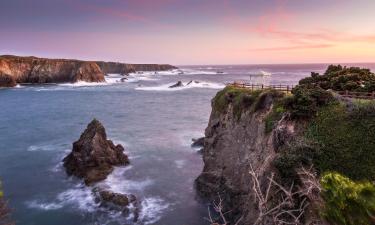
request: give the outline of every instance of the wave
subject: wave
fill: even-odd
[[[169,208],[170,204],[167,203],[162,199],[158,197],[152,197],[150,198],[146,198],[142,201],[141,206],[141,210],[139,220],[145,224],[153,224],[157,222],[157,221],[161,219],[163,213]]]
[[[216,68],[210,67],[208,68],[202,68],[196,69],[184,68],[171,70],[165,71],[142,71],[134,73],[128,74],[131,76],[137,77],[138,76],[159,76],[157,75],[163,76],[167,76],[186,75],[208,75],[227,74],[224,72],[219,70],[217,71],[211,71],[215,69]]]
[[[175,160],[174,162],[177,168],[180,169],[181,169],[185,166],[187,162],[184,160]]]
[[[35,200],[27,202],[26,201],[26,205],[30,208],[34,208],[42,210],[56,210],[67,206],[87,212],[94,212],[100,204],[96,203],[91,189],[87,187],[83,184],[78,184],[72,188],[65,191],[57,195],[56,199],[51,202],[44,202],[40,200]]]
[[[135,88],[136,90],[149,91],[177,91],[184,90],[192,88],[196,88],[215,89],[222,89],[226,86],[224,84],[209,82],[197,82],[193,81],[192,83],[186,82],[183,83],[183,86],[179,87],[171,88],[169,87],[173,85],[176,83],[170,83],[163,85],[159,86],[145,87],[139,87]]]
[[[155,182],[151,179],[147,178],[141,181],[129,180],[124,179],[125,173],[133,168],[131,167],[133,166],[128,166],[124,167],[116,167],[112,173],[107,177],[108,178],[97,185],[117,193],[127,194],[131,193],[135,191],[139,192],[144,190],[146,188],[153,184]]]

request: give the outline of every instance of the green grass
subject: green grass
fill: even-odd
[[[212,102],[212,106],[214,111],[221,113],[225,113],[227,111],[229,103],[233,105],[233,114],[238,118],[240,117],[243,111],[250,108],[256,101],[261,92],[262,91],[256,90],[252,91],[252,90],[244,88],[240,88],[231,86],[227,86],[227,87],[217,93]]]

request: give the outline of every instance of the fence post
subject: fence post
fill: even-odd
[[[262,84],[262,89],[263,91],[264,84]]]
[[[253,92],[254,87],[253,83],[252,85],[251,83],[251,89]]]
[[[289,91],[289,85],[287,85],[287,89],[286,93],[290,92]]]
[[[348,97],[348,90],[345,91],[345,96]]]

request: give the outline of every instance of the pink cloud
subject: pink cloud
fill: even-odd
[[[315,49],[330,48],[335,46],[332,44],[307,44],[305,45],[296,45],[279,47],[261,48],[248,49],[251,51],[285,51],[296,50],[311,49]]]

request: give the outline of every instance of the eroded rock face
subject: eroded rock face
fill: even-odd
[[[14,78],[10,75],[3,73],[0,72],[0,87],[13,87],[17,85],[17,84]]]
[[[113,170],[113,166],[123,166],[129,164],[128,156],[124,154],[124,148],[120,145],[114,145],[112,141],[107,139],[105,128],[103,126],[98,120],[94,119],[87,127],[85,131],[81,135],[80,139],[73,143],[73,151],[63,160],[66,171],[69,175],[73,175],[84,179],[86,184],[91,184],[105,179]]]
[[[196,180],[196,187],[199,193],[211,201],[217,199],[219,193],[225,207],[225,212],[229,211],[227,218],[234,222],[243,217],[239,224],[245,225],[254,223],[258,215],[257,207],[252,189],[253,186],[251,176],[249,175],[250,165],[260,173],[260,181],[262,186],[268,182],[268,178],[274,170],[272,164],[273,161],[277,155],[277,148],[284,144],[281,142],[275,143],[276,138],[274,136],[277,129],[270,133],[266,133],[264,119],[272,109],[273,101],[272,95],[259,96],[258,109],[255,111],[249,110],[242,112],[240,118],[237,118],[233,112],[233,105],[229,104],[224,112],[212,111],[208,126],[205,132],[205,139],[203,153],[204,168],[202,173]],[[287,124],[283,123],[278,125],[283,131],[277,134],[280,139],[281,135],[288,136],[287,132],[292,131],[293,124]]]
[[[69,82],[73,83],[78,81],[93,82],[105,82],[105,74],[111,73],[126,74],[138,71],[159,71],[175,69],[177,68],[173,66],[164,64],[163,65],[155,64],[130,64],[110,62],[99,62],[64,59],[51,59],[32,57],[21,57],[9,55],[0,56],[0,87],[16,86],[14,83],[60,83]]]
[[[80,81],[93,82],[105,82],[104,74],[95,62],[88,62],[76,60],[54,59],[50,59],[31,57],[4,56],[0,56],[0,73],[6,74],[12,77],[16,83],[51,83],[74,82]]]
[[[106,74],[113,73],[126,75],[125,74],[133,73],[137,71],[164,71],[168,70],[177,69],[177,67],[166,64],[129,64],[125,63],[109,62],[97,61],[99,62],[96,62],[104,73]]]

